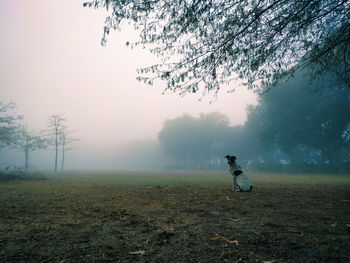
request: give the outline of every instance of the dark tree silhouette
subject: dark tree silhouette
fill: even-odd
[[[22,119],[24,117],[16,114],[12,111],[16,108],[16,104],[14,102],[4,103],[0,102],[0,150],[4,147],[16,143],[18,137],[17,136],[19,125],[17,121]]]
[[[281,80],[295,72],[298,68],[305,67],[313,68],[314,73],[321,74],[326,71],[332,71],[343,85],[350,86],[350,0],[242,0],[233,1],[229,0],[143,0],[139,1],[129,0],[94,0],[83,4],[85,6],[108,9],[110,15],[106,18],[102,43],[106,43],[107,36],[111,29],[118,29],[124,21],[130,21],[140,32],[141,41],[137,43],[127,44],[148,46],[151,51],[162,58],[162,63],[139,70],[139,80],[152,84],[155,79],[164,79],[167,83],[167,89],[185,94],[201,90],[218,92],[221,84],[240,78],[244,79],[247,86],[261,93],[265,87],[270,88]]]

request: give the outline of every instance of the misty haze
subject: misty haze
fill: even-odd
[[[302,262],[350,262],[350,98],[350,1],[260,1],[251,0],[227,1],[128,1],[104,0],[78,1],[2,0],[0,4],[0,90],[0,262]]]

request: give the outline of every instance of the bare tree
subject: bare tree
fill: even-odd
[[[66,123],[65,125],[66,120],[63,116],[59,114],[55,114],[48,117],[48,132],[51,140],[51,144],[54,146],[55,150],[55,165],[54,169],[55,173],[57,171],[58,163],[58,157],[59,145],[61,144],[60,139],[60,135],[65,132],[64,131],[66,128]]]
[[[61,167],[61,171],[63,171],[64,170],[65,154],[66,151],[74,149],[71,147],[67,147],[74,142],[78,141],[79,139],[71,137],[69,137],[69,133],[70,134],[74,131],[68,131],[65,129],[64,128],[60,134],[60,140],[62,147],[62,152]]]

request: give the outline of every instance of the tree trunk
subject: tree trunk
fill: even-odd
[[[28,170],[29,165],[28,160],[28,158],[29,152],[27,148],[25,150],[25,164],[24,171],[27,172]]]
[[[65,138],[63,135],[62,148],[62,157],[61,168],[62,173],[64,169],[64,164],[65,150]]]
[[[58,156],[58,129],[56,126],[55,139],[55,166],[54,171],[57,172],[57,168]]]
[[[24,169],[26,173],[28,171],[29,163],[29,157],[28,159],[29,151],[29,138],[27,133],[26,138],[25,154],[25,165]]]

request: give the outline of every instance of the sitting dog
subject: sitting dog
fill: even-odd
[[[250,180],[245,174],[242,170],[241,166],[237,163],[237,159],[236,156],[225,155],[226,160],[227,159],[229,167],[229,171],[230,173],[233,177],[233,191],[236,192],[241,192],[239,191],[245,192],[249,192],[251,191],[253,187]]]

